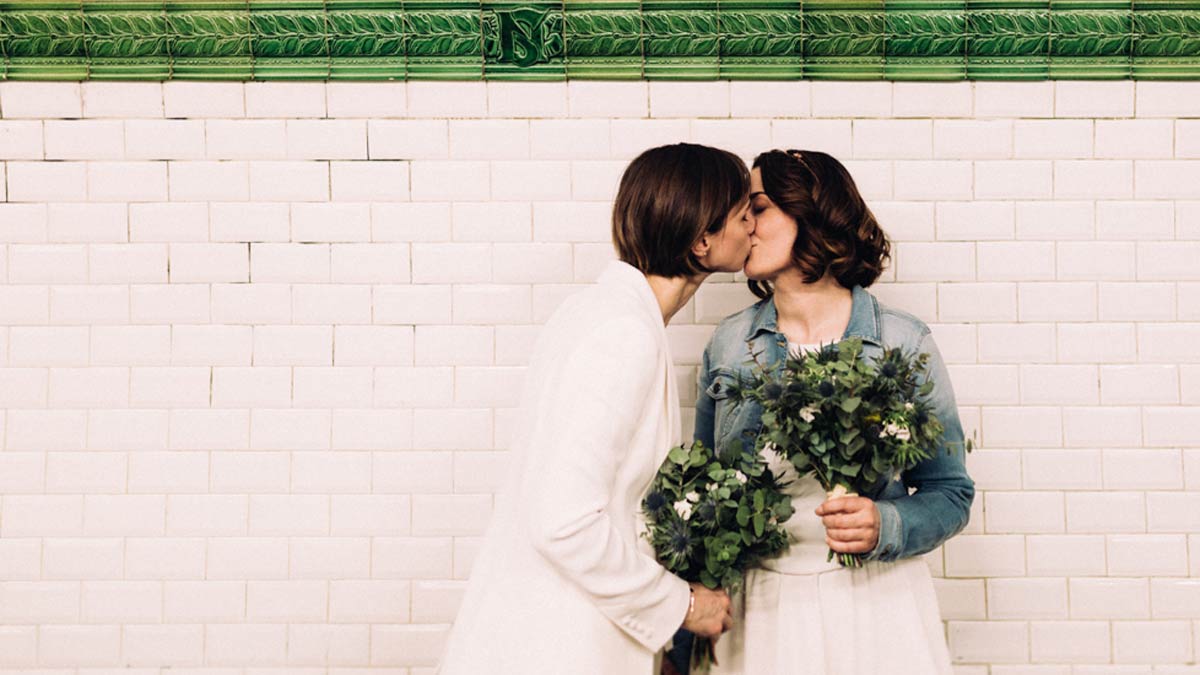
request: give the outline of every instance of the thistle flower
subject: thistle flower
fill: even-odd
[[[644,501],[644,508],[649,514],[656,515],[668,504],[665,496],[660,492],[655,490],[648,493]]]
[[[784,390],[782,386],[774,382],[770,382],[764,388],[764,396],[769,400],[778,400],[782,395]]]
[[[833,384],[828,380],[823,380],[818,387],[818,393],[823,397],[831,397],[835,392]]]

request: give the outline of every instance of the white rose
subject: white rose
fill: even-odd
[[[812,422],[815,417],[818,410],[816,407],[809,405],[799,411],[799,415],[804,422]]]
[[[905,410],[910,411],[911,411],[915,408],[914,404],[910,402],[906,402],[904,408],[905,406]]]
[[[910,431],[907,427],[902,427],[896,432],[895,436],[901,440],[906,441],[910,440],[911,436]]]
[[[680,516],[685,521],[689,520],[692,514],[692,504],[685,500],[681,500],[674,503],[673,506],[675,510]]]
[[[740,470],[735,472],[735,476],[739,483],[746,484],[748,479]]]
[[[693,491],[685,495],[686,500],[692,503],[697,503],[700,499],[699,494]]]

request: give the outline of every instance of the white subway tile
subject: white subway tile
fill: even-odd
[[[1027,449],[1022,451],[1023,488],[1030,490],[1100,490],[1102,486],[1102,463],[1100,450],[1087,449],[1052,449]]]
[[[772,146],[779,149],[793,149],[821,151],[836,157],[847,157],[852,154],[853,140],[852,121],[845,119],[802,119],[798,120],[786,119],[773,119],[772,124]],[[614,141],[616,136],[614,126]]]
[[[1087,404],[1099,403],[1099,380],[1096,369],[1090,366],[1050,365],[1021,365],[1021,403],[1070,405]]]
[[[487,93],[487,109],[489,117],[565,117],[567,113],[567,82],[508,82],[490,81],[486,83]]]
[[[364,203],[314,203],[310,204],[292,204],[291,209],[291,241],[305,243],[342,242],[362,242],[370,240],[370,207]]]
[[[1186,621],[1119,621],[1112,624],[1113,659],[1114,663],[1153,663],[1157,664],[1180,663],[1192,663],[1193,657],[1191,624]]]
[[[1018,308],[1017,285],[1011,283],[990,282],[986,283],[950,283],[938,285],[938,320],[948,322],[961,322],[965,321],[992,322],[1016,321]]]
[[[1063,80],[1055,82],[1055,116],[1060,117],[1131,117],[1134,112],[1135,81],[1075,81]]]
[[[894,198],[908,200],[960,200],[973,198],[972,187],[975,181],[971,161],[953,160],[932,160],[930,161],[895,161],[894,166],[895,175],[894,190]],[[981,193],[975,197],[984,197]]]
[[[245,82],[245,108],[247,117],[274,118],[301,117],[324,117],[326,113],[324,82],[263,82]]]
[[[252,331],[249,326],[173,326],[172,331],[172,363],[176,365],[250,365],[253,341]]]
[[[545,201],[566,199],[571,196],[572,186],[568,162],[543,160],[539,161],[492,161],[490,181],[492,199],[499,201]]]
[[[648,83],[643,81],[620,82],[616,81],[600,81],[572,80],[567,82],[569,111],[571,117],[593,118],[616,117],[644,117],[648,115],[649,109]]]
[[[408,113],[410,117],[432,118],[445,117],[481,117],[487,115],[488,105],[487,83],[481,81],[469,82],[447,82],[409,81],[408,86]]]
[[[1031,652],[1034,662],[1084,663],[1108,663],[1110,658],[1110,632],[1109,623],[1102,621],[1035,621],[1030,624]]]
[[[342,81],[327,81],[326,87],[327,116],[335,118],[376,118],[401,117],[406,115],[408,83],[399,81],[374,81],[364,82]]]
[[[248,163],[250,199],[257,201],[324,201],[329,199],[329,163],[316,161],[253,161]]]
[[[1049,242],[981,242],[976,245],[976,253],[978,260],[977,278],[982,281],[1011,281],[1054,280],[1056,267],[1055,254],[1056,244]]]
[[[44,158],[48,160],[118,160],[123,158],[125,153],[125,135],[123,122],[119,120],[46,120],[44,124]]]
[[[974,189],[973,196],[978,199],[1046,199],[1061,196],[1054,193],[1055,186],[1053,171],[1053,162],[1046,160],[981,160],[974,162]]]
[[[805,117],[810,114],[812,82],[803,81],[787,81],[783,82],[763,81],[732,81],[730,87],[731,116],[738,117],[771,118],[776,117]]]
[[[1065,536],[1059,535],[1032,535],[1027,538],[1028,557],[1029,565],[1028,572],[1030,576],[1103,576],[1106,572],[1106,546],[1104,537],[1097,535],[1081,535],[1074,534]]]
[[[1064,579],[1033,578],[1029,579],[987,579],[988,618],[998,620],[1027,619],[1066,619],[1068,614],[1067,585]]]
[[[975,83],[975,101],[974,114],[978,117],[986,118],[991,117],[1050,117],[1054,116],[1055,83],[1051,81],[1033,83],[1027,82],[1001,82],[979,81]]]
[[[288,137],[286,120],[273,120],[220,119],[204,121],[205,155],[211,160],[279,160],[286,159],[288,151]]]
[[[1095,321],[1097,317],[1097,286],[1092,282],[1031,282],[1018,284],[1019,317],[1022,322],[1029,321]]]
[[[1020,621],[952,621],[948,627],[948,641],[952,660],[956,663],[1028,663],[1030,650],[1029,623]]]
[[[1009,120],[952,120],[938,119],[933,121],[933,156],[939,159],[1000,159],[1012,157],[1013,151],[1013,123]]]
[[[1014,123],[1014,156],[1018,158],[1039,159],[1058,159],[1089,158],[1093,156],[1093,122],[1089,120],[1019,120]]]
[[[649,108],[651,117],[684,117],[689,118],[730,117],[730,85],[729,81],[688,82],[651,81],[649,85]]]
[[[1135,189],[1134,194],[1139,199],[1195,199],[1200,197],[1200,160],[1135,160],[1133,183]]]
[[[290,368],[257,365],[253,367],[216,367],[212,369],[211,398],[211,407],[218,408],[285,407],[291,403],[292,376]]]
[[[947,577],[1006,576],[1023,576],[1025,572],[1025,550],[1024,537],[1019,535],[960,535],[947,541],[945,546]]]
[[[125,124],[124,137],[124,154],[127,159],[200,159],[206,156],[205,122],[198,120],[127,120]]]
[[[244,82],[235,82],[170,80],[162,83],[165,116],[169,118],[240,117],[245,114],[244,95]]]
[[[528,158],[530,154],[531,123],[527,120],[449,120],[449,159],[461,160],[508,159]]]
[[[367,133],[366,122],[362,120],[332,120],[328,119],[316,120],[291,119],[286,121],[286,154],[288,159],[367,159]]]
[[[331,161],[331,198],[335,201],[407,201],[410,197],[409,163],[396,161],[376,161]]]
[[[983,412],[984,443],[989,447],[1019,447],[1030,446],[1055,447],[1062,444],[1063,433],[1062,412],[1059,408],[1023,406],[1025,407],[984,407]]]
[[[0,100],[5,118],[77,118],[82,116],[82,101],[81,84],[77,82],[11,81],[0,83]]]
[[[488,199],[491,193],[491,180],[492,172],[488,163],[480,161],[425,161],[417,160],[411,164],[411,182],[412,198],[416,201],[434,201],[447,200],[480,201]]]
[[[199,202],[204,201],[244,201],[250,198],[249,170],[246,161],[170,161],[168,165],[171,201]]]
[[[162,117],[164,113],[163,93],[162,82],[118,82],[86,81],[81,84],[84,117]]]

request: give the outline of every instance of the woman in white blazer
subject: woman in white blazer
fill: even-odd
[[[670,447],[680,444],[680,412],[665,326],[711,272],[738,272],[747,258],[754,224],[748,209],[749,177],[745,164],[729,152],[692,144],[676,144],[648,150],[626,167],[614,205],[613,238],[618,255],[594,284],[567,299],[544,326],[530,361],[512,448],[512,474],[497,496],[492,519],[441,662],[441,675],[535,675],[539,674],[626,675],[656,672],[660,652],[680,626],[714,638],[731,625],[728,596],[682,580],[659,565],[641,534],[640,500]]]

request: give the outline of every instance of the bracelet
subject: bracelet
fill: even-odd
[[[690,617],[693,613],[695,602],[695,594],[694,589],[689,584],[689,595],[690,593],[688,611],[685,618]]]

